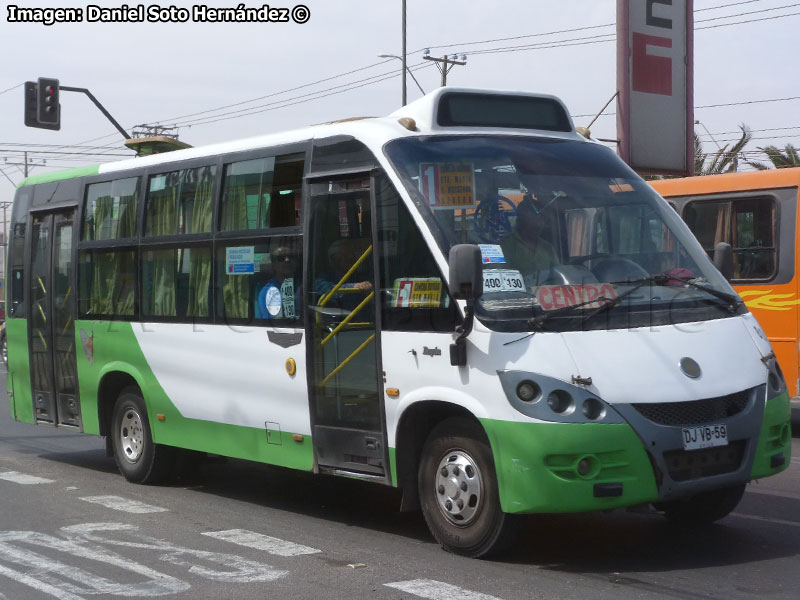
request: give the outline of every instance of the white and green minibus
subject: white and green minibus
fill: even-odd
[[[171,474],[180,451],[198,451],[313,472],[365,479],[403,489],[403,509],[421,508],[434,537],[449,551],[476,557],[499,551],[511,541],[521,514],[577,512],[652,504],[671,519],[697,525],[722,518],[735,507],[749,481],[778,473],[789,465],[791,444],[789,396],[773,352],[758,324],[672,208],[609,149],[577,133],[564,104],[553,96],[444,87],[384,118],[349,120],[283,133],[28,178],[19,186],[13,207],[7,281],[8,390],[11,414],[20,421],[104,436],[122,474],[133,483],[154,483]]]

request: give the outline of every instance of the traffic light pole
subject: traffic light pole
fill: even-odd
[[[119,124],[94,96],[88,89],[66,86],[58,86],[61,91],[85,93],[88,97],[115,127],[124,137],[126,140],[132,138]]]

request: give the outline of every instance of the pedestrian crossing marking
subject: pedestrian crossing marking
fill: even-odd
[[[206,532],[201,535],[203,535],[229,542],[242,546],[263,550],[271,554],[282,556],[293,556],[320,553],[320,550],[288,541],[254,532],[240,529],[234,529],[225,531],[211,532]]]

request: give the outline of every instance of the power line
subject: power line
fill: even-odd
[[[18,88],[24,85],[24,83],[20,83],[5,90],[0,92],[0,95],[2,95],[13,90]]]

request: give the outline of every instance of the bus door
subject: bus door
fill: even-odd
[[[77,395],[77,372],[74,323],[73,318],[76,293],[73,287],[74,208],[63,211],[33,214],[31,237],[31,264],[29,322],[30,360],[35,422],[81,428],[80,406]]]
[[[371,219],[371,180],[369,174],[345,179],[315,181],[311,185],[311,204],[308,225],[305,278],[308,338],[308,370],[313,438],[317,467],[322,470],[346,472],[381,478],[388,476],[388,463],[379,366],[379,332],[376,321],[375,276]]]

